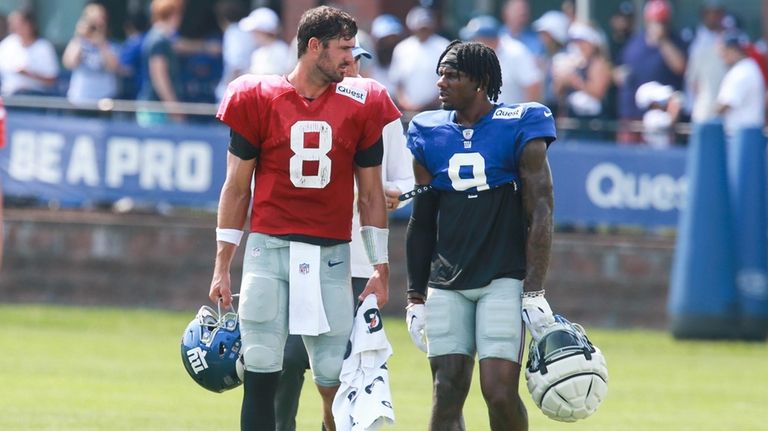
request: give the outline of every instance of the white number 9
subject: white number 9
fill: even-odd
[[[481,191],[489,189],[485,172],[485,161],[481,154],[477,152],[471,153],[457,153],[452,156],[449,161],[448,172],[453,188],[457,191],[464,191],[477,186],[477,191]],[[459,173],[461,166],[468,166],[472,168],[472,177],[468,178],[460,178]]]

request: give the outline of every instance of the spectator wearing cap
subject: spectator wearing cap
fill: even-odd
[[[401,22],[396,16],[389,14],[378,15],[373,21],[371,28],[371,34],[375,48],[376,55],[373,64],[370,77],[376,80],[385,86],[390,94],[395,94],[396,89],[389,78],[389,74],[394,48],[403,39],[404,28]]]
[[[601,34],[594,28],[586,23],[574,22],[568,29],[569,43],[576,49],[570,49],[564,54],[557,57],[553,62],[553,82],[554,90],[558,98],[561,114],[572,118],[589,119],[601,118],[603,114],[603,102],[611,83],[611,66],[602,49],[603,40]],[[593,137],[590,132],[575,131],[582,137]]]
[[[550,108],[554,113],[559,113],[558,97],[554,87],[553,70],[555,64],[566,58],[565,48],[568,40],[568,29],[570,25],[569,19],[563,12],[551,10],[545,13],[531,24],[539,36],[545,48],[545,53],[537,58],[537,63],[544,76],[542,102]]]
[[[215,93],[217,100],[222,100],[228,83],[249,70],[251,55],[256,47],[254,37],[248,32],[240,29],[239,22],[244,16],[246,11],[239,0],[220,0],[216,3],[215,10],[218,23],[223,32],[222,45],[222,55],[223,65],[222,76],[216,88]]]
[[[276,74],[281,75],[289,72],[292,64],[289,58],[289,45],[278,37],[280,29],[280,20],[277,14],[271,9],[265,7],[261,7],[254,10],[238,23],[241,30],[252,34],[257,47],[253,52],[250,59],[250,73],[259,75]]]
[[[642,137],[645,144],[654,149],[664,149],[670,147],[674,141],[674,125],[678,120],[682,106],[682,98],[681,93],[676,91],[669,85],[663,85],[655,81],[651,81],[640,86],[635,95],[636,104],[644,113],[642,119]]]
[[[719,50],[720,54],[729,68],[722,80],[717,98],[717,113],[722,116],[725,130],[728,136],[732,136],[740,129],[750,127],[763,127],[765,123],[765,107],[766,87],[759,67],[756,61],[747,54],[750,41],[747,35],[737,30],[724,33]]]
[[[480,42],[492,48],[496,53],[500,64],[502,75],[502,85],[498,101],[512,104],[540,100],[542,84],[542,75],[532,54],[521,42],[515,39],[509,39],[504,45],[500,41],[500,34],[501,24],[495,17],[488,15],[481,15],[471,19],[460,31],[460,37],[464,40]]]
[[[438,62],[440,55],[449,43],[447,39],[435,33],[436,21],[432,10],[418,6],[410,10],[406,18],[406,24],[412,35],[397,44],[394,49],[389,74],[389,78],[395,88],[396,101],[402,110],[415,112],[438,107],[438,89],[436,85],[435,66]]]
[[[650,0],[645,5],[643,13],[645,27],[634,34],[623,50],[620,66],[615,69],[614,78],[618,87],[618,111],[620,124],[617,139],[621,143],[642,143],[642,138],[636,123],[642,119],[642,112],[635,103],[635,94],[639,86],[647,82],[656,81],[663,85],[670,85],[676,90],[681,90],[686,64],[686,56],[683,43],[670,29],[671,7],[666,0]]]
[[[691,121],[696,122],[703,122],[713,119],[716,115],[716,98],[722,80],[728,68],[719,53],[718,46],[724,30],[723,21],[725,14],[724,6],[717,0],[707,0],[701,8],[700,22],[696,30],[695,36],[689,48],[689,55],[685,75],[686,92],[690,103]]]
[[[504,44],[513,39],[520,42],[536,57],[545,55],[545,47],[536,32],[530,28],[530,8],[528,0],[509,0],[504,4],[503,13],[504,27],[500,30],[501,38],[501,43]]]

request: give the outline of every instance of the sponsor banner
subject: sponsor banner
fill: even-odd
[[[0,173],[5,195],[37,199],[41,202],[53,202],[65,206],[80,206],[111,202],[127,197],[139,202],[215,208],[224,179],[229,129],[222,125],[167,125],[144,129],[131,122],[65,117],[39,116],[31,114],[14,114],[7,118],[7,145],[0,153]]]
[[[565,142],[557,142],[550,147],[549,158],[553,177],[555,198],[555,220],[557,224],[610,225],[634,225],[648,227],[676,226],[679,213],[685,202],[687,179],[685,175],[686,149],[674,148],[660,151],[642,147],[620,147],[609,144],[569,144]]]
[[[214,123],[207,125],[169,125],[144,129],[132,122],[22,114],[15,114],[8,117],[6,147],[0,151],[0,175],[5,195],[36,199],[43,203],[53,202],[65,206],[85,206],[112,202],[125,197],[147,204],[166,204],[215,209],[225,176],[228,132],[225,126]],[[554,183],[556,223],[586,225],[634,225],[648,227],[676,227],[679,212],[685,201],[687,182],[685,175],[685,149],[675,148],[661,151],[640,147],[619,147],[612,144],[571,143],[559,140],[548,150]],[[410,213],[410,204],[396,211],[392,217],[407,219]]]

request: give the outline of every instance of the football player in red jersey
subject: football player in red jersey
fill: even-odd
[[[217,254],[209,296],[225,306],[231,305],[230,266],[248,214],[248,204],[252,199],[250,228],[245,253],[239,312],[245,369],[244,394],[241,421],[241,430],[274,430],[274,396],[283,360],[283,347],[288,333],[301,334],[308,351],[313,375],[323,401],[325,428],[335,430],[330,407],[339,384],[339,375],[353,321],[349,260],[354,180],[358,185],[358,206],[366,252],[375,270],[360,298],[375,292],[381,307],[388,301],[387,218],[381,176],[382,128],[401,115],[381,84],[358,77],[341,82],[353,61],[352,51],[358,26],[348,13],[323,5],[303,13],[297,32],[299,62],[288,76],[243,76],[230,83],[216,116],[231,128],[226,178],[220,197],[217,225]]]

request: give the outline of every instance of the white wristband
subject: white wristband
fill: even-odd
[[[243,231],[242,230],[222,228],[216,228],[216,240],[225,242],[233,244],[236,246],[238,246],[240,242],[243,235]]]
[[[372,265],[388,263],[388,237],[389,229],[385,228],[380,228],[372,226],[362,226],[360,229],[364,247],[370,263]]]

